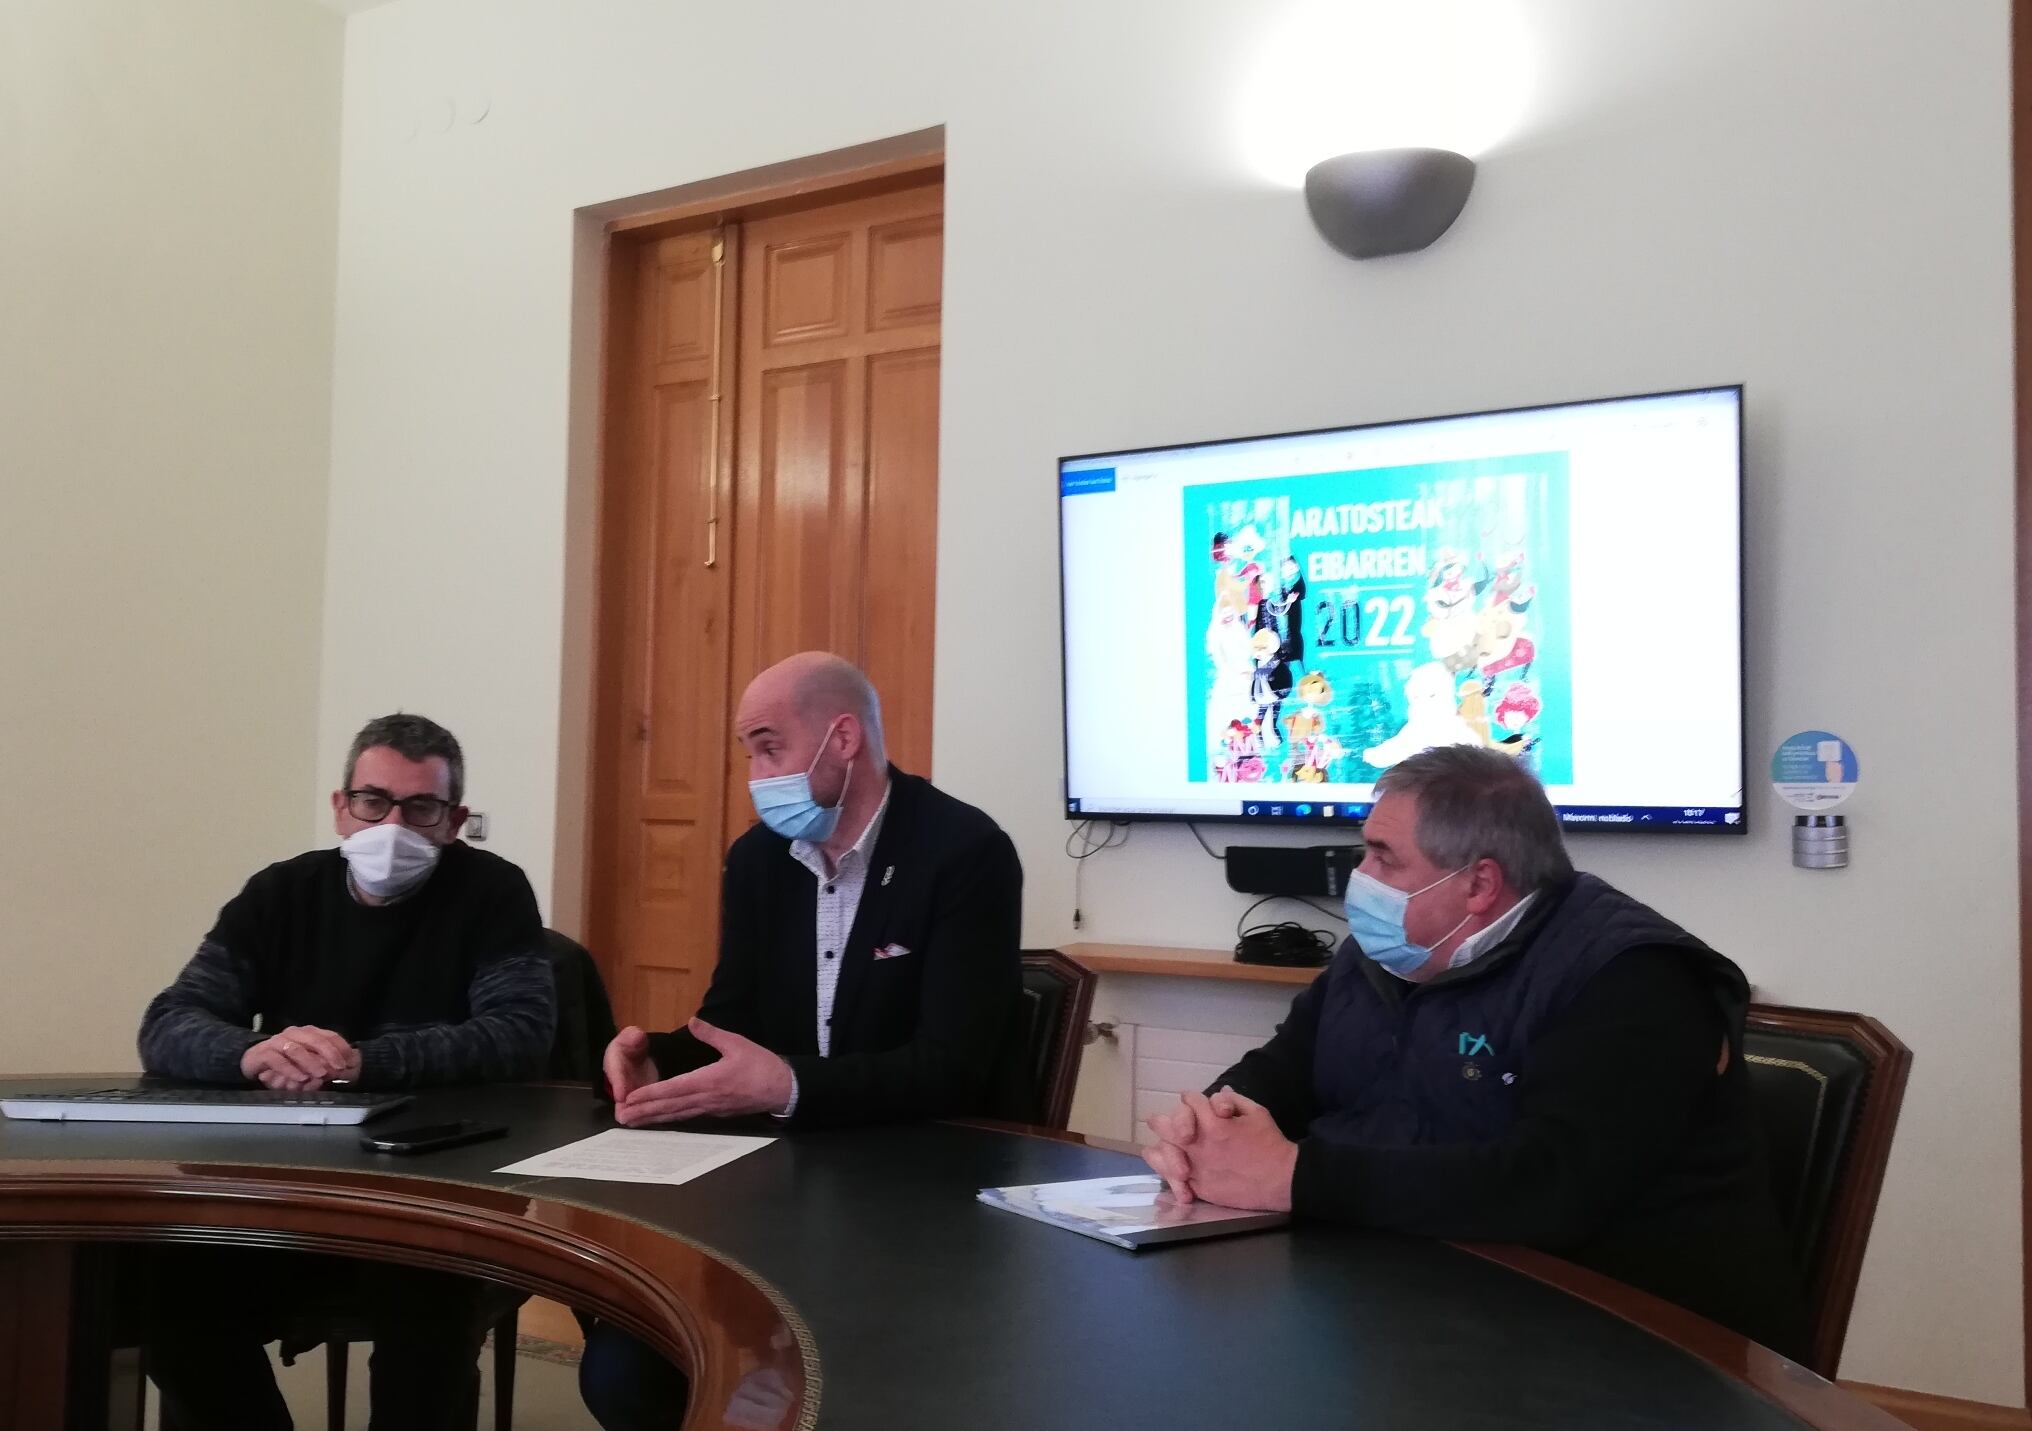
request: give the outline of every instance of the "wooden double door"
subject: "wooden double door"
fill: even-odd
[[[716,961],[722,853],[754,820],[731,713],[754,674],[800,649],[829,649],[861,665],[880,690],[890,757],[906,769],[930,769],[942,261],[942,183],[936,181],[647,238],[616,237],[611,250],[594,769],[587,932],[622,1022],[670,1029],[694,1013]]]

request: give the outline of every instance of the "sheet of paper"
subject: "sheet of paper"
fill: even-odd
[[[775,1141],[768,1137],[686,1133],[673,1131],[612,1129],[500,1168],[497,1172],[533,1176],[676,1185],[685,1183]]]

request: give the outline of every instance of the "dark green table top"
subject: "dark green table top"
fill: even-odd
[[[139,1160],[373,1171],[484,1186],[609,1211],[675,1233],[771,1282],[808,1326],[822,1378],[815,1397],[820,1428],[1095,1428],[1382,1427],[1457,1428],[1792,1428],[1807,1424],[1685,1350],[1569,1294],[1445,1244],[1313,1226],[1130,1252],[977,1204],[978,1188],[1103,1175],[1142,1166],[1128,1155],[1033,1136],[937,1123],[787,1134],[768,1147],[679,1187],[513,1177],[492,1170],[614,1125],[582,1089],[523,1087],[432,1092],[382,1125],[471,1117],[508,1123],[509,1137],[402,1160],[360,1151],[357,1128],[0,1122],[0,1169],[29,1160]],[[0,1094],[78,1085],[75,1079],[0,1082]]]

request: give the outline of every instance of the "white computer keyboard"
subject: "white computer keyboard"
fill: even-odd
[[[91,1121],[340,1125],[356,1124],[412,1101],[409,1095],[325,1090],[301,1093],[266,1090],[125,1087],[68,1089],[0,1099],[0,1112],[9,1118],[51,1121]]]

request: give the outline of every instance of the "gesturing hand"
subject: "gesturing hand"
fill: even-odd
[[[625,1126],[641,1127],[705,1117],[727,1117],[779,1111],[789,1102],[795,1082],[790,1067],[781,1057],[753,1041],[693,1017],[687,1027],[694,1036],[721,1054],[716,1062],[676,1077],[635,1087],[616,1101],[616,1119]]]
[[[611,1096],[617,1104],[637,1089],[657,1081],[659,1074],[649,1050],[648,1037],[640,1027],[630,1026],[621,1030],[610,1042],[603,1056],[602,1066]]]
[[[243,1076],[272,1089],[288,1091],[314,1091],[333,1079],[356,1079],[361,1067],[360,1053],[339,1034],[313,1026],[291,1026],[249,1047],[243,1054],[239,1065]]]

